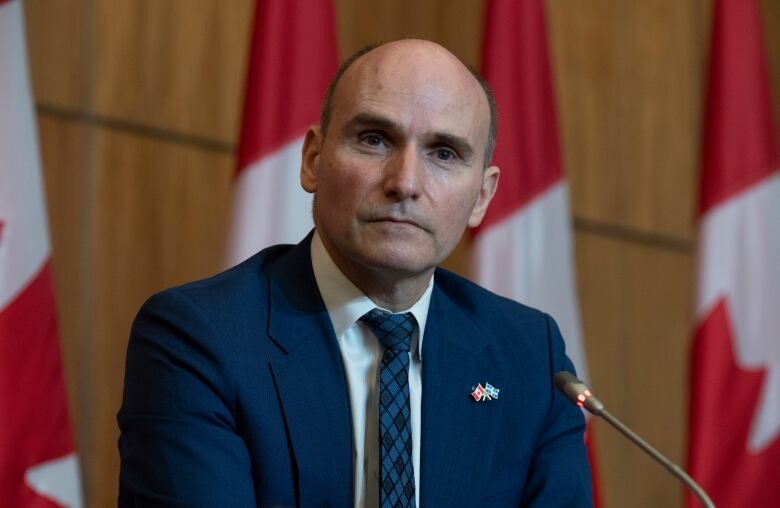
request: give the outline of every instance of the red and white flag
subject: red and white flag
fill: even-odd
[[[311,196],[301,189],[299,176],[303,138],[308,126],[318,122],[320,105],[329,82],[336,70],[338,62],[333,10],[331,0],[257,0],[245,95],[245,100],[232,202],[232,210],[226,262],[231,265],[242,261],[263,248],[278,243],[298,243],[313,226],[311,215]]]
[[[21,0],[0,1],[0,505],[11,508],[80,507],[82,502],[78,463],[69,419],[60,355],[56,313],[52,282],[47,221],[34,115],[28,77],[22,5]]]
[[[696,300],[696,326],[692,356],[689,465],[692,476],[705,488],[718,508],[780,506],[780,166],[758,2],[754,0],[718,0],[715,5],[708,94],[703,139],[699,216],[698,274]],[[689,494],[687,506],[699,506]]]
[[[556,119],[556,110],[548,55],[545,13],[541,0],[494,0],[487,3],[483,50],[483,73],[493,89],[499,112],[499,136],[493,160],[501,169],[500,184],[485,218],[475,235],[473,258],[473,274],[478,283],[497,293],[543,310],[554,316],[566,341],[567,352],[574,362],[579,376],[587,381],[588,375],[577,298],[567,184],[562,173]]]

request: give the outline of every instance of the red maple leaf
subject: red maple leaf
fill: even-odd
[[[766,373],[766,369],[746,370],[737,365],[733,349],[734,337],[726,300],[722,298],[696,331],[693,352],[692,384],[689,467],[692,475],[710,495],[713,501],[719,508],[780,506],[780,438],[776,438],[759,453],[748,451],[748,440],[751,424],[755,418],[756,406]],[[701,506],[690,494],[686,502],[689,507]]]
[[[71,453],[75,448],[67,416],[66,395],[63,381],[51,271],[51,266],[48,261],[30,283],[0,314],[0,413],[3,417],[0,431],[0,505],[7,506],[37,508],[55,508],[59,505],[35,492],[27,485],[24,476],[28,468]],[[5,415],[12,415],[10,421]]]

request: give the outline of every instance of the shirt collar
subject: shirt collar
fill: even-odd
[[[311,244],[311,252],[312,266],[316,282],[330,317],[336,337],[340,337],[366,313],[375,308],[386,310],[376,304],[349,280],[334,263],[315,229]],[[416,303],[401,313],[411,312],[418,324],[418,339],[417,344],[418,356],[422,359],[422,343],[433,287],[433,276],[431,276],[426,289]]]

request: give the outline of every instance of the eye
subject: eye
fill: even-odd
[[[364,143],[370,146],[382,146],[384,143],[383,137],[378,134],[374,133],[367,133],[362,135],[360,139]]]
[[[456,158],[457,154],[452,150],[448,148],[437,148],[434,153],[436,159],[443,162],[447,162],[452,160]]]

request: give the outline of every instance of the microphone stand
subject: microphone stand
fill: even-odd
[[[561,371],[554,376],[555,386],[577,405],[586,409],[595,416],[601,417],[631,441],[638,446],[680,480],[693,492],[706,508],[715,508],[714,504],[704,490],[679,466],[671,461],[640,437],[604,408],[603,404],[592,394],[586,384],[567,371]]]

